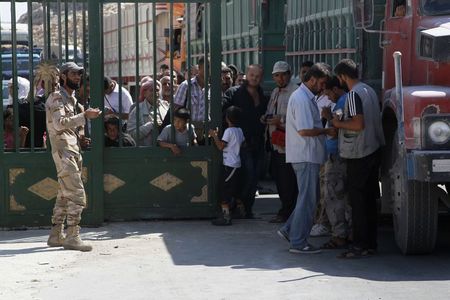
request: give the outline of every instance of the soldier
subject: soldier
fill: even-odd
[[[46,121],[52,152],[52,156],[56,166],[59,188],[52,218],[52,229],[47,244],[51,247],[58,247],[62,246],[66,249],[85,251],[91,251],[93,247],[82,242],[79,235],[81,214],[86,204],[85,192],[81,177],[82,159],[80,152],[80,143],[88,142],[89,140],[80,134],[79,130],[85,125],[86,119],[96,119],[102,112],[98,109],[89,108],[83,112],[77,113],[78,105],[74,93],[80,86],[81,77],[84,69],[71,61],[62,65],[60,69],[60,89],[50,94],[46,102]],[[64,221],[67,217],[67,237],[64,236]]]

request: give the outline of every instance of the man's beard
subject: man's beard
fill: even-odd
[[[348,93],[350,90],[346,82],[342,81],[344,82],[341,82],[341,86],[344,91]]]
[[[80,83],[75,83],[77,82],[72,81],[68,78],[67,77],[66,84],[70,89],[75,90],[79,89],[80,87]]]

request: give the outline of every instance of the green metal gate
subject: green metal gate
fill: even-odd
[[[130,1],[126,2],[93,0],[85,1],[11,1],[11,19],[16,20],[16,9],[25,2],[28,15],[28,41],[23,49],[18,46],[20,33],[14,21],[11,26],[11,38],[12,74],[18,74],[18,62],[19,52],[29,50],[29,78],[32,86],[28,102],[34,103],[34,91],[39,84],[33,83],[36,76],[37,63],[33,61],[32,52],[39,52],[41,59],[59,64],[70,60],[84,66],[89,79],[91,107],[104,107],[103,76],[108,75],[114,78],[120,87],[129,88],[135,102],[139,91],[139,79],[146,75],[157,76],[157,69],[161,63],[167,62],[171,70],[175,70],[176,61],[175,52],[174,28],[182,24],[183,65],[189,72],[192,65],[202,56],[210,63],[205,63],[205,81],[211,83],[203,90],[207,96],[204,131],[221,125],[221,92],[220,88],[221,44],[220,1]],[[106,220],[123,220],[169,218],[195,218],[212,216],[217,203],[217,181],[220,164],[220,154],[206,138],[206,145],[186,148],[181,156],[174,156],[169,150],[155,146],[148,146],[104,148],[104,126],[102,120],[94,120],[87,127],[92,144],[83,154],[83,178],[86,190],[88,204],[82,219],[83,224],[97,225]],[[44,146],[36,148],[35,131],[36,109],[29,105],[30,130],[31,140],[27,146],[21,148],[18,136],[20,103],[13,101],[12,107],[15,131],[15,143],[13,149],[0,148],[0,177],[1,183],[0,227],[9,227],[49,225],[57,189],[56,173],[49,149]],[[203,40],[203,54],[192,56],[190,48],[192,33]],[[158,60],[158,38],[164,39],[167,45],[165,60]],[[114,30],[105,31],[107,17],[115,14]],[[174,19],[175,8],[179,8],[179,4],[185,5],[183,19]],[[42,12],[42,21],[39,26],[33,18],[40,15],[29,13],[38,6]],[[113,73],[107,66],[111,59],[109,54],[114,52],[116,69]],[[0,121],[0,146],[4,144],[3,117]],[[133,76],[125,74],[134,63]],[[12,85],[17,86],[17,78],[13,76]],[[13,99],[17,98],[17,91],[13,89]],[[158,16],[167,21],[156,22]],[[83,88],[82,94],[86,95],[87,89]]]

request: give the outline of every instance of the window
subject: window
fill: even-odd
[[[406,14],[407,9],[406,0],[396,0],[392,3],[394,4],[393,7],[392,16],[395,17],[404,17]]]

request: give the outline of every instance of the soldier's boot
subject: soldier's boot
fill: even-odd
[[[62,246],[65,239],[64,230],[64,224],[57,224],[52,226],[50,234],[48,239],[47,244],[50,247],[60,247]]]
[[[84,252],[90,251],[92,250],[92,246],[87,244],[82,241],[79,235],[79,231],[80,227],[75,225],[76,226],[68,226],[67,231],[67,235],[63,243],[63,245],[64,249],[69,250],[76,250]]]

